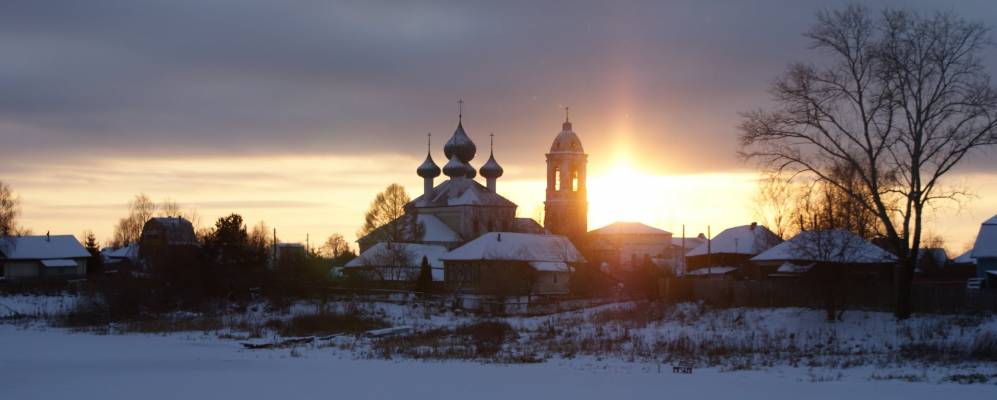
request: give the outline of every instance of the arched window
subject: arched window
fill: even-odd
[[[578,191],[579,179],[578,173],[579,172],[576,171],[572,172],[572,189],[573,193]]]
[[[556,191],[560,191],[561,189],[561,172],[559,168],[555,168],[554,173],[554,190]]]

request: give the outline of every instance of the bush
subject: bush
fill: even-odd
[[[282,336],[299,336],[328,335],[342,333],[359,333],[374,329],[383,328],[389,326],[385,321],[360,314],[359,312],[351,312],[347,313],[322,313],[296,316],[283,325],[280,331]]]
[[[507,323],[499,321],[485,321],[467,325],[462,325],[455,330],[455,334],[470,337],[475,347],[478,356],[483,357],[489,357],[494,355],[500,351],[506,338],[515,335],[513,328]]]

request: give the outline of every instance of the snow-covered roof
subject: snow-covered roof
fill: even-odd
[[[566,237],[558,235],[534,234],[507,232],[491,232],[483,235],[453,250],[441,259],[448,260],[496,260],[519,261],[551,261],[572,263],[585,262],[583,256]]]
[[[427,214],[418,214],[417,221],[422,226],[422,241],[437,242],[454,242],[462,240],[456,232],[435,216]]]
[[[692,250],[706,242],[706,238],[692,237],[685,237],[685,248],[687,253]],[[672,237],[672,245],[676,247],[681,247],[683,244],[683,238],[679,237]]]
[[[544,233],[544,227],[535,220],[531,218],[524,218],[520,217],[513,220],[513,227],[515,232],[526,233],[534,233],[539,234]]]
[[[441,245],[435,245],[408,243],[397,243],[379,242],[362,253],[357,257],[345,264],[344,268],[371,267],[410,267],[417,268],[421,267],[422,259],[424,255],[432,268],[434,280],[443,280],[443,264],[440,258],[447,253],[447,248]],[[398,258],[404,256],[403,265],[399,265]]]
[[[982,224],[973,248],[970,254],[974,259],[987,258],[997,258],[997,214]]]
[[[799,265],[789,262],[784,262],[777,270],[778,274],[779,273],[800,274],[808,272],[815,264],[812,263],[804,265]]]
[[[971,256],[972,249],[970,249],[953,259],[953,263],[958,264],[976,264],[976,259]]]
[[[100,251],[105,260],[116,259],[121,259],[138,260],[139,246],[138,244],[131,244],[117,248],[105,248]]]
[[[0,252],[6,259],[25,260],[59,259],[72,258],[83,258],[90,257],[89,253],[73,235],[41,235],[37,236],[21,236],[0,238]]]
[[[590,231],[589,234],[604,235],[671,235],[671,233],[639,222],[615,222],[603,227]]]
[[[690,276],[722,275],[736,271],[739,268],[728,266],[716,266],[712,267],[705,267],[692,271],[685,273],[685,275]]]
[[[434,187],[428,197],[424,195],[415,198],[407,206],[423,207],[468,206],[511,207],[516,207],[515,203],[496,193],[491,191],[473,179],[462,178],[460,179],[449,179]]]
[[[47,259],[41,260],[42,266],[49,268],[63,268],[70,267],[74,268],[78,266],[77,261],[70,259]]]
[[[570,267],[566,263],[562,262],[540,261],[534,261],[529,263],[530,266],[537,271],[548,272],[570,272]]]
[[[781,242],[781,239],[764,226],[755,224],[749,224],[726,229],[714,237],[711,241],[703,243],[687,253],[686,256],[699,256],[706,255],[709,251],[713,254],[735,254],[756,255]]]
[[[851,232],[839,230],[806,231],[753,257],[750,261],[815,261],[841,263],[883,263],[895,261],[895,256],[866,240]]]

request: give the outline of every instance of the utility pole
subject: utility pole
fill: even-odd
[[[711,243],[712,239],[711,234],[711,228],[708,224],[707,231],[707,243],[708,247],[707,258],[707,267],[708,271],[707,276],[709,277],[712,273],[712,252]]]

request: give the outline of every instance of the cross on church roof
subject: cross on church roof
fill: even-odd
[[[459,121],[462,120],[462,109],[463,101],[461,97],[458,101],[459,111]]]

